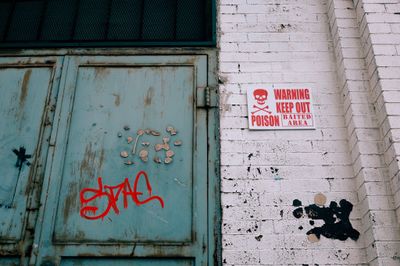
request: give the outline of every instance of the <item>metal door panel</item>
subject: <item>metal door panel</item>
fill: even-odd
[[[0,166],[2,170],[0,177],[2,181],[0,185],[0,255],[12,254],[19,255],[24,252],[25,245],[24,240],[24,230],[30,229],[34,226],[28,218],[28,213],[34,213],[38,203],[33,193],[39,189],[43,165],[48,146],[44,142],[44,138],[49,135],[50,128],[46,127],[52,123],[53,116],[51,110],[51,105],[55,104],[57,89],[57,81],[60,74],[61,64],[59,58],[0,58],[0,90],[2,94],[0,102]],[[14,259],[0,258],[0,265],[12,265]]]
[[[44,203],[38,229],[41,235],[36,238],[38,259],[36,264],[43,262],[42,258],[50,258],[54,261],[63,261],[65,256],[156,256],[193,257],[196,265],[205,265],[207,261],[207,122],[205,109],[196,109],[197,97],[202,97],[203,88],[207,86],[207,56],[132,56],[128,57],[71,57],[65,82],[59,87],[63,89],[63,105],[60,109],[60,124],[52,137],[55,141],[54,152],[49,158],[46,186],[46,194],[41,198]],[[148,193],[144,175],[140,175],[137,192],[142,193],[136,203],[130,198],[125,209],[122,195],[106,215],[98,217],[93,213],[83,212],[94,219],[89,219],[82,214],[82,191],[89,189],[90,194],[103,185],[117,186],[127,178],[133,188],[135,178],[140,171],[146,171],[153,193]],[[133,158],[135,165],[126,165],[119,152],[132,149],[132,143],[128,145],[125,138],[131,135],[135,139],[137,129],[155,128],[162,136],[143,135],[140,140],[137,152],[146,146],[141,146],[142,142],[150,142],[148,162],[144,164],[137,156]],[[162,142],[163,136],[169,136],[171,142],[179,139],[184,143],[180,146],[171,146],[175,153],[172,164],[153,163],[154,145]],[[109,197],[100,198],[92,203],[100,214],[109,207]],[[174,126],[179,132],[171,137],[166,130],[166,126]],[[164,209],[160,200],[154,200],[141,204],[154,195],[163,199]],[[161,154],[160,158],[165,159],[165,154]]]
[[[11,208],[15,198],[21,192],[17,188],[19,178],[27,178],[30,168],[24,163],[20,169],[16,165],[16,156],[12,151],[23,146],[29,154],[35,150],[39,134],[42,116],[48,91],[47,89],[51,76],[52,68],[4,68],[0,70],[0,90],[3,94],[0,98],[0,111],[1,119],[0,126],[1,130],[0,141],[0,153],[2,156],[0,162],[2,181],[0,184],[0,205],[6,208]],[[5,210],[1,207],[0,212]],[[13,234],[12,238],[17,237]],[[3,236],[8,238],[8,235]]]
[[[36,165],[29,165],[37,160],[40,153],[39,145],[46,105],[49,100],[50,90],[55,71],[55,61],[46,62],[38,60],[34,61],[2,58],[0,62],[0,90],[2,94],[0,98],[0,165],[1,171],[0,198],[0,242],[15,242],[21,239],[25,216],[26,204]],[[16,153],[20,154],[20,161]],[[23,159],[29,155],[32,157]]]
[[[186,242],[191,241],[192,194],[191,196],[192,179],[193,107],[193,86],[194,68],[187,66],[105,67],[79,67],[76,83],[74,102],[68,137],[69,142],[64,160],[65,164],[62,175],[62,181],[53,239],[59,242],[142,242],[151,241]],[[104,185],[118,185],[127,177],[132,186],[138,171],[145,171],[155,194],[161,193],[161,188],[169,188],[161,195],[166,202],[163,210],[158,201],[154,201],[143,207],[137,207],[130,201],[126,210],[119,204],[120,213],[116,214],[112,209],[106,217],[94,221],[81,218],[79,192],[85,188],[98,188],[97,177],[101,177]],[[129,160],[135,161],[135,165],[124,165],[125,159],[121,159],[120,152],[125,150],[131,153],[134,143],[127,144],[126,138],[130,136],[135,138],[137,129],[153,128],[163,134],[158,137],[145,134],[139,138],[136,154],[142,149],[148,150],[148,162],[144,163],[136,156],[129,156]],[[170,145],[175,154],[172,164],[155,164],[152,159],[157,154],[162,160],[164,152],[155,152],[153,145],[162,142],[162,136],[168,136],[173,140],[181,140],[184,145],[177,147]],[[176,137],[170,136],[165,130],[169,124],[180,130]],[[98,201],[99,212],[107,207],[107,199],[103,197]],[[146,191],[144,175],[141,175],[138,191]],[[141,145],[142,141],[152,143],[147,149]],[[179,220],[179,227],[169,221]],[[130,127],[128,131],[123,130],[126,125]],[[119,131],[124,137],[118,138]]]

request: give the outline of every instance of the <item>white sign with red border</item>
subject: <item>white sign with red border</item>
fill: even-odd
[[[260,130],[305,129],[315,129],[315,119],[313,110],[311,88],[287,88],[283,87],[279,88],[271,87],[260,87],[258,88],[248,88],[247,93],[248,113],[249,129]]]

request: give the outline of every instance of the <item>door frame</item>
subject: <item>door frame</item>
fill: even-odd
[[[209,265],[222,265],[221,227],[220,174],[220,155],[218,94],[211,94],[211,102],[216,103],[204,107],[207,111],[207,122],[208,126],[207,131],[208,147],[215,147],[212,149],[208,149],[207,153],[208,171],[208,184],[207,188],[208,200],[208,243],[209,257],[208,259]],[[207,81],[208,87],[216,89],[218,86],[218,64],[217,48],[93,48],[91,49],[24,49],[0,50],[0,57],[21,57],[66,56],[114,56],[147,55],[153,56],[168,55],[175,56],[186,55],[207,55]],[[33,243],[32,254],[37,252],[35,243]],[[39,217],[44,213],[41,207]]]

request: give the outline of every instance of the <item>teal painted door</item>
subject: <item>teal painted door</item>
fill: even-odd
[[[62,60],[58,58],[47,57],[45,58],[0,58],[0,139],[0,245],[0,265],[19,265],[21,258],[23,264],[26,248],[31,245],[32,237],[31,233],[34,229],[38,206],[38,201],[37,197],[40,193],[40,187],[36,186],[42,182],[43,170],[48,149],[47,139],[49,135],[53,118],[53,108],[55,104]]]
[[[197,107],[203,104],[204,89],[207,85],[207,56],[129,56],[107,57],[103,56],[89,57],[66,57],[60,84],[56,114],[57,120],[53,125],[41,199],[42,205],[36,228],[31,260],[33,265],[208,265],[210,253],[209,249],[210,221],[208,214],[208,155],[207,109]]]

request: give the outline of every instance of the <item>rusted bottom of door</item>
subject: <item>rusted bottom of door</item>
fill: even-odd
[[[127,265],[144,266],[190,266],[194,265],[194,260],[189,258],[181,259],[183,258],[160,259],[156,258],[152,259],[146,258],[147,259],[129,258],[119,258],[121,259],[113,258],[84,258],[86,259],[78,258],[67,258],[61,260],[61,266],[75,266],[86,265],[107,266],[111,265],[116,266],[123,266]]]

